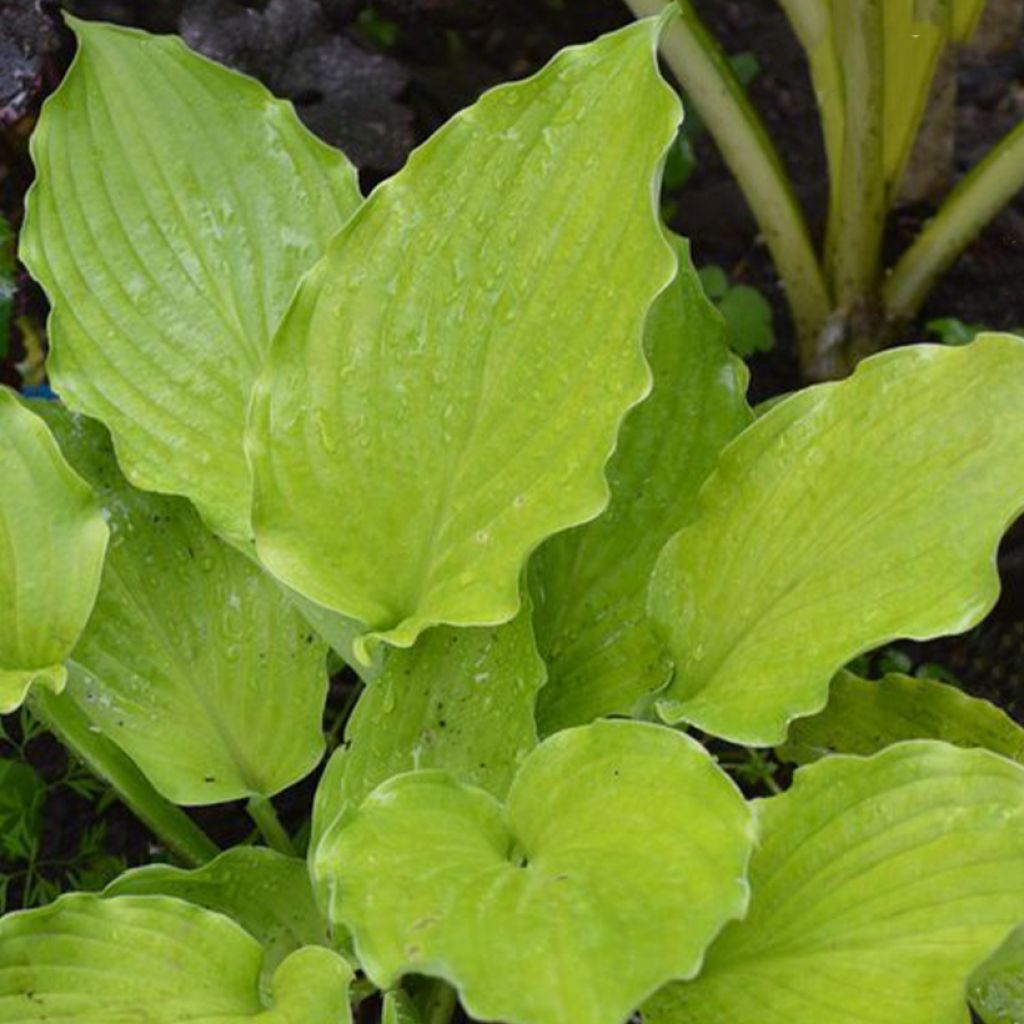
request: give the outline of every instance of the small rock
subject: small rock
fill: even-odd
[[[332,28],[316,0],[271,0],[262,11],[244,7],[233,0],[189,0],[182,13],[180,33],[190,46],[221,63],[257,77],[275,94],[292,100],[303,122],[325,141],[342,149],[358,168],[390,173],[403,163],[413,143],[411,110],[399,101],[410,80],[402,66],[388,56],[368,52]]]

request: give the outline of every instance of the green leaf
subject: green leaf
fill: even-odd
[[[984,1024],[1018,1024],[1024,1017],[1024,926],[1020,926],[1012,933],[996,953],[975,970],[968,983],[969,1002]]]
[[[912,739],[936,739],[961,747],[981,747],[1024,764],[1024,730],[998,708],[986,701],[968,696],[957,688],[937,681],[890,673],[876,683],[843,671],[831,683],[828,705],[818,715],[798,720],[791,725],[786,743],[777,751],[783,759],[805,764],[832,753],[869,755],[900,741]]]
[[[640,699],[667,682],[672,666],[647,619],[644,591],[662,545],[693,516],[698,489],[712,468],[720,448],[751,420],[744,398],[746,373],[727,350],[723,322],[705,298],[690,260],[688,243],[676,241],[679,268],[675,282],[657,299],[646,327],[646,351],[654,376],[653,394],[627,417],[607,471],[613,499],[604,514],[592,523],[553,537],[535,554],[530,566],[538,644],[549,666],[550,682],[540,693],[538,715],[544,734],[612,713],[629,714]]]
[[[730,287],[718,303],[718,307],[727,324],[730,347],[739,355],[746,358],[758,352],[768,352],[774,347],[775,339],[771,306],[759,290],[747,285],[735,285]]]
[[[925,331],[933,335],[943,344],[957,346],[968,344],[976,338],[978,334],[986,331],[983,326],[975,324],[968,324],[956,318],[949,317],[931,319],[924,324]]]
[[[327,686],[326,649],[273,580],[239,552],[212,535],[186,500],[134,490],[120,474],[104,429],[94,422],[69,414],[54,403],[38,403],[73,465],[90,481],[103,501],[113,535],[95,610],[69,664],[68,694],[92,722],[131,756],[163,796],[182,804],[208,804],[255,795],[270,796],[304,777],[320,761],[324,748],[321,721]]]
[[[33,682],[38,682],[59,693],[66,681],[64,663],[84,627],[96,599],[109,532],[91,490],[67,463],[43,421],[22,406],[11,391],[0,387],[0,609],[0,715],[19,708]]]
[[[204,866],[195,870],[186,870],[162,864],[149,865],[129,871],[113,881],[103,892],[106,897],[149,895],[171,896],[230,917],[264,946],[263,978],[268,981],[281,962],[290,954],[303,946],[328,945],[326,923],[316,907],[305,862],[261,847],[236,847],[226,851]]]
[[[864,361],[849,380],[807,389],[772,407],[726,449],[701,493],[699,517],[665,546],[652,577],[648,609],[664,636],[677,668],[661,711],[671,721],[685,720],[710,733],[753,746],[781,743],[789,720],[821,709],[831,677],[857,654],[900,637],[921,639],[968,630],[993,606],[999,590],[993,555],[1000,537],[1024,500],[1024,340],[990,333],[966,347],[915,346],[891,351]]]
[[[55,388],[73,408],[102,420],[111,430],[126,474],[137,487],[190,496],[209,524],[238,543],[250,539],[251,480],[241,442],[252,383],[262,366],[274,331],[297,282],[360,202],[354,171],[342,155],[319,142],[302,127],[289,103],[275,100],[260,84],[190,52],[179,39],[69,19],[80,47],[64,83],[48,101],[30,143],[38,177],[29,197],[20,255],[51,299],[49,374]]]
[[[486,792],[463,785],[441,772],[417,772],[396,777],[375,790],[356,814],[321,847],[317,868],[334,879],[332,914],[352,931],[362,967],[379,987],[390,987],[408,971],[442,977],[454,984],[470,1017],[522,1024],[620,1024],[643,999],[668,979],[692,977],[699,968],[704,949],[725,922],[742,914],[748,898],[744,874],[753,839],[752,815],[736,789],[696,741],[663,727],[636,722],[606,721],[557,733],[528,756],[513,783],[504,809]]]
[[[263,954],[260,944],[230,919],[176,899],[154,896],[105,898],[73,893],[42,909],[7,916],[0,921],[0,1024],[25,1024],[58,1019],[64,1024],[111,1024],[116,1021],[167,1024],[195,1021],[223,1024],[251,1021],[261,1024],[348,1024],[350,1017],[347,992],[352,970],[340,956],[322,947],[307,947],[292,954],[278,968],[264,1001],[259,983]]]
[[[641,351],[642,326],[651,303],[675,271],[653,204],[661,162],[680,118],[678,100],[658,74],[654,55],[660,21],[650,19],[561,54],[531,80],[492,90],[436,134],[362,206],[302,283],[273,346],[268,370],[255,390],[249,439],[256,484],[254,523],[259,557],[286,583],[320,603],[366,624],[377,638],[405,648],[430,624],[488,625],[512,619],[519,608],[519,573],[528,554],[551,533],[598,516],[609,500],[603,471],[625,413],[649,390],[649,373]]]
[[[335,753],[317,791],[310,848],[313,852],[321,836],[346,810],[355,808],[381,783],[398,774],[417,769],[443,769],[459,781],[481,788],[500,799],[505,797],[520,762],[537,743],[534,709],[538,690],[547,676],[535,646],[528,603],[514,621],[497,627],[466,629],[438,627],[423,634],[412,649],[392,651],[380,676],[364,690],[345,728],[345,745]]]
[[[1024,768],[986,751],[966,751],[927,740],[894,745],[871,759],[831,757],[799,771],[789,792],[758,803],[762,838],[750,864],[751,907],[744,921],[729,925],[709,951],[698,980],[669,986],[643,1009],[646,1024],[763,1024],[766,1020],[800,1024],[965,1024],[964,990],[968,975],[1024,915]]]
[[[41,832],[43,803],[47,785],[37,772],[26,762],[2,758],[0,762],[0,857],[7,860],[31,861],[38,848]]]

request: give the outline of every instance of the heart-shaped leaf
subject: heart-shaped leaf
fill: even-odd
[[[128,753],[162,794],[178,803],[203,804],[278,792],[310,772],[324,753],[321,719],[327,689],[326,650],[274,581],[243,555],[211,534],[186,500],[135,490],[121,475],[105,432],[99,424],[77,417],[53,403],[39,404],[71,463],[93,485],[103,502],[113,535],[94,612],[70,659],[67,693],[97,727]]]
[[[661,709],[666,718],[691,722],[707,732],[751,745],[779,744],[791,719],[817,711],[826,703],[829,680],[852,656],[898,637],[921,639],[963,631],[979,621],[995,602],[999,586],[993,555],[1001,535],[1024,501],[1024,340],[1007,335],[983,335],[966,347],[917,346],[895,350],[865,360],[849,380],[807,389],[776,405],[727,447],[701,494],[699,518],[665,545],[652,577],[648,606],[677,666]]]
[[[8,713],[19,707],[33,682],[38,681],[59,693],[66,682],[64,663],[78,639],[96,600],[109,533],[91,489],[68,465],[44,422],[20,404],[11,391],[0,387],[0,713]]]
[[[396,777],[374,790],[358,811],[321,843],[314,870],[333,887],[331,915],[351,930],[362,967],[376,984],[388,988],[408,971],[439,976],[454,982],[471,1017],[520,1024],[620,1024],[645,997],[670,978],[689,978],[699,969],[704,949],[725,922],[742,914],[748,898],[744,872],[753,841],[752,815],[734,786],[696,742],[665,727],[625,721],[605,721],[558,733],[536,748],[521,766],[503,808],[485,791],[461,785],[442,772],[416,772]]]
[[[956,688],[931,679],[889,674],[877,682],[863,679],[845,670],[831,683],[828,706],[817,715],[798,720],[791,725],[786,742],[777,752],[783,759],[806,764],[832,753],[869,755],[897,742],[910,739],[936,739],[961,747],[980,747],[1024,763],[1024,730],[992,703],[968,695]]]
[[[647,582],[662,545],[694,515],[697,491],[712,468],[720,449],[751,420],[744,398],[746,370],[728,349],[724,322],[705,297],[684,240],[675,239],[679,267],[675,281],[656,301],[646,324],[645,343],[654,378],[653,393],[626,418],[608,471],[612,503],[596,521],[554,536],[537,551],[530,564],[532,589],[537,605],[535,624],[540,648],[549,666],[550,680],[539,696],[538,719],[542,732],[548,733],[613,713],[630,714],[640,699],[668,681],[672,665],[650,626],[645,607]]]
[[[164,864],[151,864],[124,873],[107,886],[102,895],[108,897],[157,895],[174,897],[230,917],[263,945],[265,953],[262,971],[265,982],[269,982],[280,963],[294,951],[305,946],[328,945],[326,922],[316,907],[305,862],[262,847],[241,846],[227,850],[199,869],[187,870]]]
[[[230,919],[176,899],[154,896],[105,898],[73,893],[42,909],[10,915],[0,920],[0,1024],[21,1024],[58,1020],[65,1024],[107,1024],[144,1021],[148,1024],[180,1024],[184,1021],[207,1021],[211,1024],[349,1024],[348,989],[352,971],[342,957],[322,947],[306,947],[290,955],[279,966],[266,993],[261,992],[260,975],[264,952],[258,942]]]
[[[48,101],[30,143],[38,177],[29,197],[20,255],[51,299],[49,372],[55,388],[72,407],[102,420],[112,431],[126,474],[139,487],[189,496],[212,526],[239,543],[250,538],[251,481],[241,442],[250,392],[279,320],[297,282],[360,202],[354,171],[342,155],[318,141],[302,127],[290,104],[275,100],[262,85],[190,52],[179,39],[69,19],[80,48],[64,83]]]
[[[879,1024],[965,1024],[965,984],[973,968],[998,946],[1024,914],[1024,768],[987,751],[966,751],[930,740],[898,744],[871,758],[830,757],[801,770],[789,792],[758,803],[762,837],[750,865],[751,907],[745,920],[729,925],[709,951],[699,979],[669,986],[643,1008],[646,1024]]]
[[[269,367],[254,393],[249,441],[256,483],[254,522],[258,555],[283,581],[321,604],[362,622],[393,645],[408,646],[430,624],[488,625],[512,619],[519,608],[519,573],[528,554],[551,533],[597,516],[609,499],[603,469],[625,413],[647,393],[650,376],[641,349],[643,322],[654,298],[672,277],[675,265],[652,203],[664,154],[680,117],[678,99],[657,72],[655,52],[660,22],[648,20],[561,54],[531,80],[492,90],[434,135],[396,176],[375,190],[303,281],[272,346]]]
[[[502,800],[521,761],[538,742],[534,714],[537,690],[545,681],[547,671],[536,650],[531,624],[531,609],[528,603],[514,621],[495,627],[460,629],[439,626],[423,634],[412,649],[391,651],[381,675],[363,691],[346,725],[344,746],[334,753],[317,790],[310,843],[311,852],[330,825],[348,809],[357,807],[376,786],[395,775],[418,769],[442,769],[459,781],[482,788]]]

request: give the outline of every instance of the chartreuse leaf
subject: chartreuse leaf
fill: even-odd
[[[969,1002],[984,1024],[1018,1024],[1024,1017],[1024,926],[1020,926],[1009,936],[1001,947],[983,964],[974,971],[968,983]]]
[[[1017,414],[1024,403],[1024,340],[991,333],[960,349],[925,345],[894,350],[865,360],[849,380],[807,389],[772,407],[726,449],[701,494],[699,518],[667,543],[650,582],[649,609],[677,665],[662,710],[667,719],[688,721],[711,733],[754,746],[780,743],[790,719],[822,708],[831,677],[856,654],[898,637],[926,638],[969,629],[992,607],[999,589],[993,554],[1002,533],[1024,503],[1024,419]]]
[[[108,897],[158,895],[174,897],[230,917],[264,946],[263,976],[269,981],[277,967],[290,953],[304,946],[328,945],[326,922],[316,907],[305,862],[263,847],[240,846],[228,850],[197,870],[187,870],[164,864],[153,864],[128,871],[109,884],[102,894]]]
[[[327,685],[325,649],[277,585],[250,560],[211,534],[186,500],[137,491],[120,474],[106,433],[99,424],[70,414],[54,403],[39,403],[70,461],[100,495],[113,533],[101,587],[90,622],[72,654],[67,692],[92,722],[129,754],[163,795],[181,804],[206,804],[255,795],[269,796],[302,778],[317,764],[324,750],[321,721]]]
[[[239,926],[224,916],[173,898],[153,896],[104,897],[72,893],[41,909],[10,915],[0,921],[0,1024],[58,1020],[67,1024],[111,1024],[116,1021],[167,1024],[196,1020],[216,1024],[250,1021],[262,1024],[348,1024],[350,1017],[347,993],[352,971],[344,959],[324,947],[306,947],[290,955],[278,966],[265,1000],[261,992],[262,946]]]
[[[334,828],[320,848],[316,869],[333,882],[331,915],[351,930],[363,970],[380,987],[390,987],[408,971],[446,978],[455,985],[471,1017],[521,1024],[618,1024],[661,983],[696,974],[705,948],[725,922],[742,914],[748,899],[744,873],[753,840],[752,815],[737,791],[697,742],[661,726],[624,721],[604,721],[558,733],[536,748],[520,768],[503,807],[488,794],[436,771],[408,773],[380,785],[349,820]]]
[[[744,400],[745,371],[727,348],[724,323],[706,299],[691,263],[687,242],[677,239],[679,267],[675,281],[657,300],[646,325],[645,346],[655,379],[652,395],[628,415],[608,470],[612,503],[596,521],[552,537],[531,560],[538,643],[549,665],[550,681],[540,694],[538,712],[541,729],[546,733],[611,713],[631,713],[636,702],[668,680],[671,664],[647,619],[644,597],[649,576],[662,545],[693,516],[697,490],[714,465],[719,450],[751,419]]]
[[[363,623],[393,645],[408,646],[430,624],[487,625],[511,619],[519,608],[519,573],[530,550],[559,529],[596,517],[609,500],[603,471],[625,412],[646,394],[650,376],[641,349],[643,321],[655,296],[671,279],[675,262],[653,208],[662,158],[680,119],[679,102],[657,71],[655,53],[660,21],[648,20],[560,54],[531,80],[494,89],[436,133],[397,175],[379,187],[331,244],[327,254],[304,279],[272,347],[269,369],[255,389],[249,440],[256,483],[254,522],[259,557],[285,582],[316,601]]]
[[[954,687],[932,680],[891,673],[875,683],[844,671],[831,684],[828,705],[817,715],[797,720],[790,727],[786,742],[778,751],[781,758],[798,763],[807,763],[832,753],[869,755],[897,742],[912,739],[937,739],[960,747],[980,747],[1024,763],[1024,730],[999,709],[987,701],[971,697]]]
[[[437,627],[423,634],[412,649],[391,651],[381,675],[363,691],[345,728],[345,745],[334,754],[317,791],[310,845],[311,852],[327,828],[346,810],[357,807],[376,786],[393,776],[416,769],[442,769],[458,780],[483,789],[502,800],[521,761],[538,742],[534,713],[537,692],[546,679],[546,670],[535,648],[528,602],[515,620],[502,626],[464,629]]]
[[[91,490],[68,465],[45,424],[20,404],[12,392],[0,387],[0,713],[10,713],[21,704],[34,681],[58,692],[65,686],[66,672],[63,664],[85,626],[97,595],[109,531]]]
[[[135,486],[190,496],[210,525],[239,543],[250,537],[251,482],[241,442],[252,383],[263,363],[273,333],[298,279],[360,202],[354,171],[342,155],[319,142],[302,127],[290,104],[274,99],[260,84],[191,53],[179,39],[69,19],[80,48],[63,85],[47,102],[31,143],[38,179],[29,197],[20,255],[51,299],[49,374],[57,391],[72,407],[104,421],[111,430],[125,471]]]
[[[869,759],[833,756],[801,770],[789,792],[758,803],[762,838],[750,864],[751,907],[744,921],[729,925],[709,951],[696,981],[668,986],[643,1008],[646,1024],[763,1024],[766,1020],[800,1024],[848,1024],[854,1020],[880,1024],[964,1024],[965,983],[973,968],[995,949],[1024,914],[1024,768],[987,751],[966,751],[929,740],[897,744]]]

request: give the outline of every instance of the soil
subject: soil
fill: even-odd
[[[69,0],[63,5],[79,16],[180,33],[197,49],[261,78],[273,91],[292,99],[307,125],[351,155],[367,188],[399,167],[413,146],[490,85],[531,74],[560,48],[629,22],[621,0],[374,0],[277,0],[245,4],[231,0]],[[749,90],[783,156],[815,232],[820,233],[825,212],[826,180],[821,140],[806,64],[781,11],[773,4],[701,0],[696,4],[730,53],[752,51],[760,68]],[[769,299],[776,315],[776,349],[751,360],[753,401],[799,387],[791,328],[778,282],[745,203],[706,134],[696,142],[697,169],[677,199],[671,227],[691,238],[697,264],[720,263],[735,281],[756,285]],[[54,0],[0,0],[0,211],[16,228],[32,172],[26,144],[42,99],[57,84],[73,52]],[[1024,677],[1024,528],[1016,528],[1005,539],[1000,557],[1005,593],[985,624],[962,637],[925,644],[898,644],[912,666],[938,662],[972,692],[991,698],[1024,722],[1016,681]],[[1018,195],[939,283],[920,319],[902,340],[922,340],[927,319],[942,316],[1002,329],[1024,326],[1024,199]],[[1024,47],[1018,44],[997,58],[960,63],[955,172],[960,175],[1023,113]],[[22,380],[15,364],[26,358],[26,340],[44,324],[45,302],[39,289],[20,273],[12,353],[0,363],[0,381],[18,387]],[[132,864],[151,858],[150,839],[120,807],[110,808],[109,849]],[[46,813],[56,835],[71,835],[89,821],[91,807],[60,792]],[[239,807],[198,810],[196,816],[224,843],[244,838],[250,828]],[[925,202],[898,211],[885,246],[897,254],[934,210]],[[277,800],[287,824],[299,827],[316,781],[308,780]],[[45,772],[60,771],[57,745],[37,739],[29,753]],[[341,708],[352,680],[338,677],[331,706]]]

